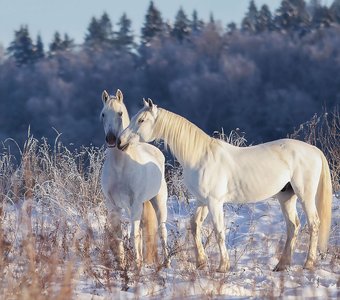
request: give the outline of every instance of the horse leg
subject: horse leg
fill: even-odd
[[[110,210],[109,213],[108,217],[109,223],[109,228],[113,238],[113,240],[110,247],[114,253],[114,254],[117,258],[118,264],[118,268],[120,269],[124,269],[125,263],[124,259],[125,259],[124,254],[123,235],[121,225],[121,209],[117,208],[114,210]]]
[[[142,225],[143,231],[142,229],[143,240],[145,244],[144,251],[144,261],[148,264],[154,263],[158,261],[157,256],[157,236],[158,226],[156,213],[151,201],[145,201],[143,207],[142,221]]]
[[[212,219],[214,227],[216,238],[219,247],[220,253],[220,264],[217,270],[217,272],[227,272],[230,266],[228,253],[226,248],[225,241],[225,230],[224,223],[223,202],[221,201],[215,201],[213,202],[209,201],[209,210],[212,216]]]
[[[161,188],[159,192],[151,201],[152,205],[153,205],[156,212],[157,217],[159,226],[159,234],[160,236],[163,253],[164,260],[163,265],[167,268],[171,267],[170,266],[170,259],[167,246],[167,230],[166,226],[167,216],[167,196],[168,198],[166,182],[164,180]]]
[[[207,260],[203,246],[202,242],[201,233],[201,227],[209,212],[208,207],[206,206],[198,206],[196,209],[195,213],[191,220],[191,231],[193,235],[196,246],[195,250],[196,260],[196,265],[198,269],[202,269],[206,266],[207,262]]]
[[[316,206],[315,198],[318,186],[318,178],[313,177],[311,173],[307,180],[305,175],[305,180],[304,184],[297,182],[292,182],[292,186],[297,196],[301,199],[302,207],[306,215],[309,229],[310,237],[310,241],[309,248],[306,261],[304,267],[306,269],[313,269],[316,260],[317,252],[317,248],[319,229],[320,222]]]
[[[283,252],[279,261],[273,271],[281,271],[291,264],[292,255],[293,253],[297,236],[300,226],[299,218],[298,218],[296,210],[296,203],[297,197],[291,189],[290,191],[282,192],[277,195],[277,197],[280,203],[283,214],[284,215],[287,229],[287,236],[285,246]]]
[[[137,205],[132,206],[131,215],[131,236],[135,251],[136,255],[136,262],[137,268],[141,268],[143,259],[142,250],[142,234],[141,219],[143,206],[141,202]]]
[[[315,264],[317,253],[317,248],[319,228],[320,223],[317,211],[315,202],[314,197],[310,197],[305,199],[308,199],[304,201],[303,200],[302,205],[303,209],[306,214],[309,228],[310,238],[310,242],[309,249],[306,262],[304,266],[305,269],[313,269]]]

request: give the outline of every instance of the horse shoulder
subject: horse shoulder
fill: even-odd
[[[158,166],[162,169],[164,169],[165,159],[165,158],[162,152],[156,147],[150,144],[146,143],[141,143],[139,146],[143,153],[145,153],[147,158],[154,162],[158,164]]]

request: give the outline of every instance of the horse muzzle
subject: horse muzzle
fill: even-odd
[[[106,136],[105,138],[107,146],[107,147],[111,148],[114,148],[116,145],[117,139],[115,135],[111,132],[109,132]]]
[[[122,146],[121,140],[122,139],[118,138],[116,144],[118,149],[122,151],[124,151],[128,148],[129,144],[128,143],[123,145]]]

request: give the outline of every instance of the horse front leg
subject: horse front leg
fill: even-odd
[[[221,272],[224,273],[228,271],[230,267],[229,257],[228,254],[225,243],[225,230],[224,223],[223,202],[221,201],[211,201],[211,199],[208,203],[209,210],[212,216],[212,219],[214,227],[216,238],[219,247],[220,253],[220,263],[217,272]]]
[[[292,192],[281,192],[277,197],[279,201],[285,218],[287,230],[287,237],[285,246],[283,252],[279,261],[273,271],[280,271],[284,270],[289,266],[290,266],[296,240],[300,226],[299,219],[296,210],[296,204],[297,196]]]
[[[113,240],[111,241],[110,242],[110,247],[117,259],[118,265],[118,269],[124,269],[125,267],[125,257],[123,241],[123,235],[121,225],[121,209],[117,208],[114,210],[109,211],[108,219],[110,235],[111,235]]]
[[[207,216],[209,212],[208,207],[206,206],[198,206],[196,209],[195,213],[191,220],[191,231],[193,235],[194,241],[196,246],[195,250],[196,260],[196,265],[198,269],[202,269],[207,266],[206,265],[207,263],[207,259],[202,242],[201,231],[202,225]]]

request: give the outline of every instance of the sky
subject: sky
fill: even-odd
[[[40,34],[46,47],[52,40],[54,33],[57,31],[62,34],[66,33],[77,43],[82,43],[90,21],[93,16],[99,18],[105,12],[107,12],[114,26],[124,12],[125,12],[132,22],[132,27],[136,36],[140,35],[140,29],[144,23],[146,11],[151,0],[0,0],[0,44],[6,48],[14,38],[14,32],[19,29],[21,25],[27,25],[32,39],[35,42],[37,35]],[[215,20],[220,20],[223,26],[231,22],[240,23],[248,8],[250,0],[153,0],[154,4],[160,11],[164,20],[173,21],[180,7],[182,7],[190,19],[194,9],[196,9],[199,18],[207,21],[212,12]],[[279,7],[281,0],[254,0],[259,9],[263,4],[267,4],[270,8],[272,12]]]

